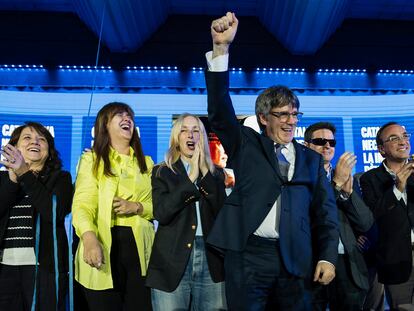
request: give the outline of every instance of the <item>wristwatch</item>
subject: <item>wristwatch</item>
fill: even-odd
[[[339,193],[339,198],[341,201],[345,201],[349,199],[350,197],[350,195],[344,191],[343,191],[341,187],[339,187],[332,179],[332,185],[333,185],[335,190]]]
[[[350,195],[342,190],[340,191],[339,192],[339,199],[342,201],[347,201],[350,197]]]
[[[333,185],[335,190],[339,192],[341,192],[342,188],[343,187],[338,186],[335,182],[336,181],[332,180],[332,185]]]

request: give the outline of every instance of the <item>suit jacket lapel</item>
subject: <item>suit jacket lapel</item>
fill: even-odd
[[[377,170],[376,173],[377,177],[384,183],[389,182],[392,180],[392,177],[386,170],[383,163],[381,163],[380,168],[380,170]],[[414,177],[411,175],[410,175],[407,180],[407,186],[409,186],[414,187]]]
[[[299,172],[305,172],[306,170],[304,158],[304,151],[306,147],[296,142],[296,140],[293,140],[292,142],[294,146],[295,150],[295,170],[292,179],[293,180],[298,173]]]
[[[380,166],[380,170],[378,170],[375,172],[378,178],[381,182],[381,184],[383,184],[391,182],[393,179],[391,175],[387,172],[383,164],[383,162]]]
[[[283,177],[281,174],[278,163],[276,159],[276,155],[274,147],[274,142],[266,136],[262,134],[260,137],[261,143],[264,150],[264,152],[269,162],[273,168],[278,178],[283,181]]]
[[[173,165],[174,169],[181,174],[183,174],[187,175],[187,172],[185,167],[181,159],[178,159]]]
[[[380,165],[380,169],[376,171],[376,174],[381,184],[383,184],[388,185],[386,184],[392,185],[394,182],[393,178],[387,171],[383,163]],[[414,181],[412,176],[410,176],[407,181],[407,186],[412,186],[414,185]],[[403,207],[407,207],[407,206],[403,199],[400,199],[399,202]],[[408,192],[408,187],[407,190]]]

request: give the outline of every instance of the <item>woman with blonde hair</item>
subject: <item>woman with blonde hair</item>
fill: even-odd
[[[151,310],[150,290],[144,286],[146,272],[154,235],[152,220],[152,203],[150,178],[153,165],[151,158],[144,155],[134,121],[134,114],[131,108],[123,103],[114,102],[106,105],[98,112],[94,128],[95,138],[92,152],[83,153],[79,166],[73,202],[73,224],[80,241],[75,259],[75,278],[84,288],[85,297],[91,310],[137,310]]]
[[[200,119],[190,114],[185,113],[180,116],[174,124],[171,132],[169,149],[165,157],[165,162],[155,167],[152,176],[154,215],[159,224],[156,234],[148,271],[147,286],[153,288],[152,293],[153,309],[157,311],[174,310],[189,310],[190,306],[195,310],[221,310],[226,309],[226,305],[224,293],[224,278],[222,257],[213,249],[204,243],[216,216],[223,203],[225,196],[223,171],[214,166],[210,157],[208,142],[204,127]]]

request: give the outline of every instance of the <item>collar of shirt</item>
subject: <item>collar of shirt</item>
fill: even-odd
[[[185,169],[187,173],[188,176],[190,172],[190,164],[186,161],[184,159],[180,158],[181,161],[184,166]]]
[[[407,204],[407,193],[405,188],[403,192],[401,192],[394,184],[393,189],[393,191],[397,200],[403,199],[404,203]],[[386,166],[385,161],[381,164],[385,165],[383,166],[393,179],[395,183],[396,177],[396,173]]]
[[[116,150],[111,147],[110,148],[109,154],[109,158],[111,161],[115,161],[119,162],[123,159],[128,158],[128,161],[130,161],[134,160],[134,151],[132,147],[130,145],[129,150],[130,150],[129,155],[125,155],[121,154]]]
[[[333,170],[332,165],[330,162],[329,165],[328,170],[326,175],[329,181],[331,181],[332,177],[332,172]]]
[[[394,181],[396,180],[396,173],[388,167],[385,163],[385,161],[383,161],[383,163],[381,164],[383,164],[386,171],[390,174]]]
[[[291,142],[285,145],[285,146],[289,152],[289,153],[293,153],[294,155],[295,151],[295,150],[293,142]]]
[[[291,180],[294,174],[295,166],[295,161],[296,151],[293,142],[291,142],[285,145],[283,145],[287,148],[282,148],[281,152],[289,163],[288,180]],[[274,145],[276,146],[276,142]]]
[[[294,146],[292,142],[287,143],[289,144],[282,144],[286,148],[282,148],[281,152],[282,152],[291,165],[293,164],[291,160],[293,155],[293,160],[295,155],[295,150]],[[276,144],[278,143],[274,143],[274,146],[278,145]]]

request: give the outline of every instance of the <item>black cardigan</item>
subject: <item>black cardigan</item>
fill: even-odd
[[[19,203],[26,194],[29,195],[32,204],[33,228],[33,247],[35,246],[36,220],[38,215],[40,215],[40,220],[39,267],[54,273],[53,238],[52,203],[52,195],[56,195],[57,207],[56,215],[57,219],[56,225],[57,227],[58,263],[60,273],[68,271],[68,242],[64,225],[65,216],[70,213],[71,208],[73,187],[70,173],[65,171],[55,170],[44,176],[41,173],[38,177],[30,171],[20,176],[17,183],[12,182],[7,171],[0,171],[0,246],[4,238],[8,223],[10,209]]]

